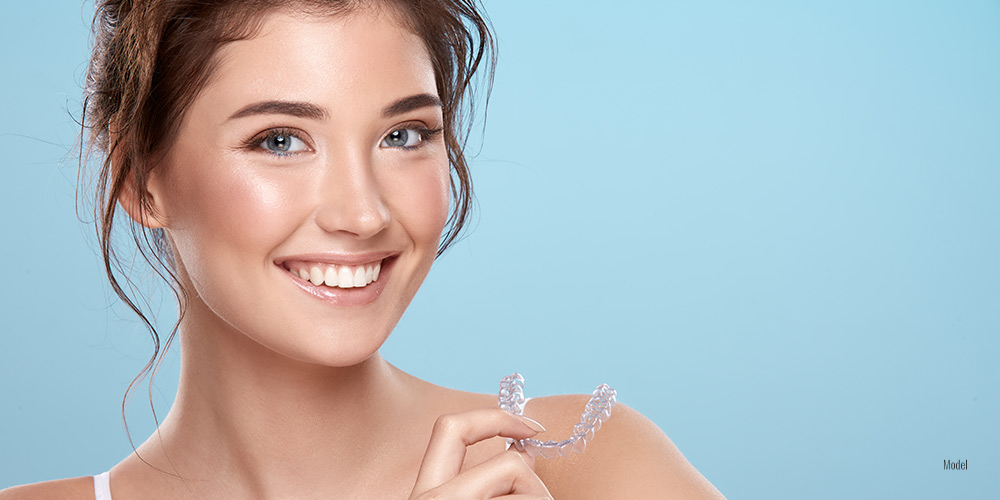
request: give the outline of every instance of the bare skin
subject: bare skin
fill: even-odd
[[[279,12],[268,17],[259,36],[225,46],[214,77],[193,103],[174,144],[147,187],[155,206],[144,218],[128,192],[119,202],[138,221],[168,231],[181,282],[191,292],[181,329],[182,372],[175,403],[157,433],[111,470],[111,491],[116,499],[301,499],[557,498],[577,500],[619,498],[722,498],[653,423],[621,404],[584,455],[548,461],[507,449],[502,437],[564,439],[578,419],[588,396],[533,398],[525,413],[548,428],[542,432],[497,408],[496,396],[444,389],[401,372],[377,353],[432,265],[448,211],[448,160],[440,137],[429,131],[441,126],[441,108],[430,99],[395,115],[385,111],[408,97],[437,95],[433,72],[422,42],[388,13],[362,10],[344,17],[316,18]],[[333,264],[382,262],[387,270],[377,281],[344,294],[349,303],[318,299],[288,264],[306,258]],[[94,498],[92,479],[85,477],[29,485],[0,492],[0,499]],[[258,102],[308,103],[320,113],[266,112],[238,114]],[[409,130],[405,148],[388,139]]]
[[[533,463],[534,472],[550,493],[540,498],[594,500],[613,498],[636,498],[719,499],[724,498],[705,478],[698,473],[660,430],[637,412],[620,404],[584,454],[553,460],[539,459]],[[268,494],[246,483],[224,479],[224,475],[202,473],[201,477],[211,476],[209,481],[201,482],[192,478],[178,479],[156,471],[132,455],[112,470],[111,490],[114,498],[248,498],[409,499],[427,443],[416,445],[399,445],[363,466],[350,466],[357,476],[341,471],[335,474],[323,469],[314,483]],[[533,398],[524,412],[536,420],[547,423],[547,431],[532,436],[541,440],[563,438],[579,417],[577,411],[589,397],[584,395]],[[0,499],[94,499],[93,482],[89,476],[24,486],[0,492]],[[436,396],[430,396],[453,410],[496,409],[495,396],[448,390],[421,382]],[[509,454],[502,439],[491,438],[469,446],[462,468],[464,472],[495,457]],[[412,421],[415,441],[429,437],[437,416],[420,422]],[[152,439],[139,449],[145,458],[154,463],[165,460]],[[349,487],[348,491],[332,489],[324,491],[321,485],[331,483]],[[473,496],[458,496],[457,498],[494,498]],[[223,469],[225,460],[215,460]]]

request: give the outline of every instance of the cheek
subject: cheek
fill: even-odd
[[[434,207],[429,209],[429,224],[433,225],[435,234],[440,235],[447,221],[449,211],[450,193],[449,195],[450,181],[447,165],[439,171],[438,175],[428,181],[427,185],[423,187],[427,190],[428,204]]]
[[[396,174],[391,182],[394,191],[387,198],[391,200],[391,210],[410,234],[413,239],[436,246],[448,219],[450,195],[450,180],[447,161],[429,161],[418,169],[409,170],[405,175]]]
[[[170,197],[171,233],[183,261],[188,268],[200,268],[204,263],[201,259],[230,247],[254,249],[280,236],[287,228],[288,212],[293,205],[291,197],[295,190],[281,184],[280,179],[271,179],[255,174],[252,169],[225,163],[225,161],[188,163],[177,171],[175,187]],[[246,251],[243,256],[254,255]]]

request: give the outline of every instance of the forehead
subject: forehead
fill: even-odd
[[[213,107],[240,107],[250,100],[279,99],[318,102],[335,112],[340,109],[373,106],[379,108],[400,97],[423,93],[437,94],[432,62],[422,40],[412,32],[391,11],[366,8],[335,16],[321,16],[278,11],[265,16],[257,34],[249,39],[231,42],[220,48],[212,77],[199,99],[213,101]]]

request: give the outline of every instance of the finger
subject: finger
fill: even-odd
[[[509,451],[516,452],[521,456],[532,471],[536,470],[535,469],[536,457],[531,455],[526,452],[524,447],[518,442],[515,442],[515,444],[509,448]]]
[[[517,451],[508,451],[497,455],[488,460],[465,471],[441,485],[429,491],[431,497],[444,499],[451,498],[514,498],[551,499],[551,496],[544,484],[531,468],[526,461],[527,455]]]
[[[467,446],[491,437],[499,436],[522,439],[532,436],[545,428],[532,420],[525,417],[516,416],[498,408],[476,410],[442,415],[435,423],[418,475],[414,491],[423,492],[444,483],[458,475],[465,457]]]

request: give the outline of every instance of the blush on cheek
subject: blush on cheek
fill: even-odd
[[[230,177],[225,183],[207,176],[197,176],[201,179],[190,179],[198,183],[190,186],[189,195],[184,197],[185,207],[181,209],[189,219],[198,221],[202,227],[210,229],[214,233],[223,233],[232,236],[252,234],[240,228],[252,226],[263,231],[269,216],[273,217],[276,211],[287,205],[288,194],[272,182],[252,176],[240,175]]]
[[[302,201],[302,187],[291,177],[282,178],[256,175],[244,175],[239,177],[239,182],[232,183],[226,193],[221,195],[217,207],[220,213],[226,213],[232,222],[247,227],[254,227],[256,231],[267,233],[290,228],[294,220],[291,213]]]
[[[409,165],[404,168],[386,169],[379,179],[383,200],[388,204],[394,218],[398,220],[416,243],[430,244],[430,240],[437,241],[448,219],[450,195],[450,179],[446,160],[437,159]]]
[[[171,188],[168,194],[173,237],[177,241],[179,256],[192,272],[203,268],[215,253],[227,248],[239,248],[246,254],[253,250],[266,251],[267,244],[289,231],[291,212],[295,206],[295,195],[299,190],[290,179],[266,175],[263,170],[220,154],[209,157],[181,147],[176,150],[171,170],[172,177]]]

